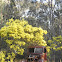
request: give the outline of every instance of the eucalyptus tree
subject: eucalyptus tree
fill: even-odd
[[[3,19],[4,17],[3,16],[4,8],[7,3],[6,1],[6,4],[4,0],[0,0],[0,28],[4,25],[5,21]]]
[[[10,0],[10,3],[5,6],[4,9],[6,11],[3,12],[4,20],[6,19],[7,20],[11,18],[15,18],[13,19],[19,18],[17,9],[15,3],[15,1],[14,0]]]

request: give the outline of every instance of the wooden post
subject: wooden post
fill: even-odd
[[[54,55],[54,62],[55,62],[55,53]]]
[[[61,62],[61,58],[60,61]]]

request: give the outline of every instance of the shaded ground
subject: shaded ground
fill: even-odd
[[[15,59],[15,62],[27,62],[27,60],[23,59]]]

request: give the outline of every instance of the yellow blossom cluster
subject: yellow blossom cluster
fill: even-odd
[[[24,50],[25,49],[21,47],[23,46],[34,45],[46,46],[47,45],[45,40],[44,39],[43,35],[48,33],[47,32],[47,31],[42,29],[41,27],[37,28],[39,27],[34,27],[31,25],[29,25],[27,21],[23,19],[24,20],[17,20],[19,19],[13,20],[15,19],[9,19],[9,23],[8,21],[5,26],[0,29],[0,36],[5,39],[5,41],[9,47],[10,49],[11,50],[16,51],[17,54],[19,54],[23,55]],[[7,57],[10,58],[10,56]],[[12,60],[13,60],[13,59],[12,58]]]
[[[53,50],[58,51],[58,50],[62,50],[62,36],[61,35],[57,37],[53,37],[53,40],[48,40],[49,45],[50,43],[50,48],[53,48]]]

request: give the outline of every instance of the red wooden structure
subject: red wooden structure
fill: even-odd
[[[27,54],[28,58],[27,56],[27,62],[47,62],[47,54],[46,47],[42,46],[29,46],[27,50]]]

